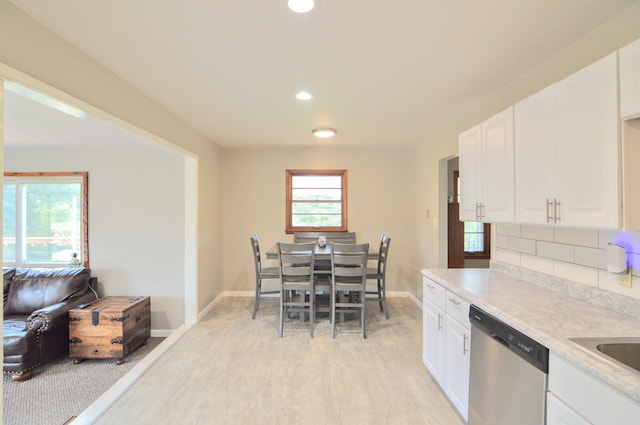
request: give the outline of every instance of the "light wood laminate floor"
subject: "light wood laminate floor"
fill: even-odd
[[[314,339],[309,338],[308,323],[286,322],[283,339],[278,337],[278,301],[264,300],[255,320],[251,319],[252,300],[245,298],[225,298],[202,320],[191,329],[155,363],[144,376],[95,423],[100,424],[279,424],[408,424],[459,425],[463,423],[433,381],[421,361],[422,341],[422,311],[408,298],[389,298],[390,319],[386,320],[375,303],[367,303],[368,339],[362,339],[358,322],[338,327],[336,338],[331,338],[330,324],[327,317],[318,317]]]

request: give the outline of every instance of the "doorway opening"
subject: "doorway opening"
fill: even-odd
[[[461,222],[459,218],[460,186],[458,156],[447,160],[447,268],[488,268],[490,257],[490,241],[491,227],[490,223],[474,222]]]

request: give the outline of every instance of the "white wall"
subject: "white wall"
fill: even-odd
[[[102,295],[152,296],[152,329],[157,330],[175,329],[184,323],[184,234],[185,230],[184,171],[184,159],[182,155],[155,148],[133,147],[129,149],[89,149],[67,148],[61,149],[5,148],[5,171],[18,172],[41,171],[89,171],[89,251],[92,274],[97,277]]]
[[[30,86],[39,83],[48,86],[37,88],[100,117],[124,126],[157,142],[181,147],[192,156],[197,175],[195,201],[196,206],[195,219],[189,222],[197,236],[197,257],[193,263],[197,270],[187,270],[185,275],[195,275],[198,287],[182,289],[193,293],[195,309],[202,311],[222,290],[222,248],[218,242],[221,238],[221,149],[212,141],[207,139],[169,112],[68,43],[36,22],[7,1],[1,0],[0,5],[0,78],[9,74],[15,80]],[[153,284],[149,284],[149,291],[153,290]],[[53,94],[50,90],[51,86],[56,89]]]
[[[446,209],[437,209],[442,202],[446,202],[446,183],[441,191],[434,182],[438,177],[439,161],[456,154],[458,150],[458,134],[479,123],[485,119],[543,88],[569,75],[640,37],[640,1],[636,3],[621,14],[555,55],[503,89],[468,106],[461,114],[442,126],[437,136],[430,140],[426,140],[414,159],[416,176],[413,180],[416,184],[415,190],[418,195],[416,211],[422,213],[427,209],[437,213],[427,220],[423,215],[415,215],[416,245],[416,268],[419,272],[420,266],[430,268],[438,267],[440,249],[446,250],[446,245],[442,245],[446,239],[442,237],[446,230],[446,213]],[[416,271],[415,280],[420,277]]]
[[[224,283],[226,291],[253,291],[255,284],[254,268],[249,239],[251,235],[258,234],[263,252],[279,241],[292,241],[292,235],[285,235],[285,169],[348,169],[348,229],[356,233],[358,242],[368,242],[377,248],[382,234],[387,234],[391,239],[387,277],[389,291],[411,291],[414,284],[407,266],[407,259],[412,251],[413,237],[409,217],[414,204],[415,193],[407,165],[412,152],[404,150],[324,148],[311,148],[240,150],[225,150],[223,158],[224,177],[223,206]]]
[[[266,171],[259,158],[261,152],[231,151],[224,152],[224,177],[222,173],[222,151],[185,124],[73,47],[34,21],[8,2],[3,0],[0,4],[0,62],[16,69],[110,114],[184,148],[195,154],[198,161],[197,197],[198,215],[197,303],[200,311],[223,290],[222,270],[224,265],[224,289],[248,290],[250,268],[243,258],[250,258],[247,239],[251,233],[259,233],[267,246],[283,237],[284,216],[284,198],[270,190],[264,195],[250,185],[263,188],[262,179],[269,175],[269,181],[284,186],[284,167],[326,166],[358,169],[360,163],[377,158],[374,162],[383,170],[387,163],[381,159],[386,154],[370,155],[368,151],[350,152],[344,160],[339,160],[339,153],[321,152],[317,155],[276,152],[264,152],[267,159],[277,164],[279,172],[256,173],[255,182],[243,181],[243,175],[254,171],[250,168],[234,169],[234,165],[242,166],[255,165],[257,170]],[[391,225],[392,247],[391,262],[403,268],[395,271],[399,285],[418,296],[421,290],[419,270],[425,267],[438,267],[440,231],[446,224],[446,215],[440,219],[439,208],[441,201],[446,201],[446,188],[439,192],[438,179],[439,160],[457,153],[457,134],[547,85],[564,77],[640,36],[640,1],[625,12],[500,91],[478,101],[443,125],[434,138],[427,140],[413,153],[387,153],[394,171],[406,176],[401,192],[404,204],[386,208],[382,213],[372,204],[352,212],[350,227],[367,239],[374,240]],[[236,201],[236,183],[239,190],[248,189],[257,202]],[[234,214],[251,218],[246,225],[238,225]],[[404,159],[403,166],[396,165],[398,155]],[[386,220],[381,226],[376,225],[379,216]]]

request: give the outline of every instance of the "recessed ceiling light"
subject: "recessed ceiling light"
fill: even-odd
[[[306,13],[310,11],[314,8],[315,4],[314,0],[288,0],[288,5],[291,10],[297,13]]]
[[[333,136],[337,133],[337,130],[333,128],[329,128],[325,127],[326,128],[316,128],[312,130],[312,133],[316,136],[320,138],[329,138]]]
[[[296,98],[299,100],[309,100],[313,98],[312,94],[311,94],[308,92],[303,91],[296,94]]]

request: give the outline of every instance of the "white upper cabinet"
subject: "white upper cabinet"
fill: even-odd
[[[514,222],[514,167],[513,108],[510,107],[479,125],[463,133],[459,137],[460,197],[460,219],[464,221],[509,222]]]
[[[558,107],[557,128],[557,177],[560,183],[558,194],[563,204],[559,210],[562,214],[558,219],[563,224],[585,227],[618,228],[620,224],[620,206],[619,123],[617,109],[618,102],[617,91],[617,55],[613,53],[563,80],[557,84],[556,98]]]
[[[555,190],[555,118],[555,86],[549,86],[515,105],[514,110],[515,132],[515,185],[516,223],[545,223],[550,221],[551,213],[547,200],[553,200],[552,196]]]
[[[500,222],[514,222],[514,141],[513,106],[483,122],[483,155],[484,169],[483,192],[483,221]]]
[[[619,131],[617,111],[617,63],[615,52],[515,105],[516,223],[538,223],[583,227],[616,228],[620,227],[620,196]]]
[[[621,117],[624,119],[640,117],[640,39],[624,47],[619,51],[620,83],[620,103]]]
[[[483,170],[482,163],[482,125],[478,125],[466,131],[459,136],[459,162],[460,192],[459,215],[461,221],[474,221],[479,220],[480,214],[479,204],[482,197],[482,174]]]

